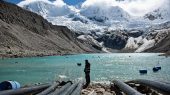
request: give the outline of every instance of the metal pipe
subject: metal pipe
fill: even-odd
[[[84,81],[83,80],[79,82],[76,88],[70,95],[81,95],[81,89],[82,91]]]
[[[58,87],[60,83],[58,82],[54,82],[54,84],[50,86],[50,87],[36,95],[46,95],[53,91],[57,88],[57,85]]]
[[[51,85],[49,84],[46,84],[42,85],[34,86],[30,87],[22,88],[14,90],[10,90],[0,91],[0,95],[23,95],[32,93],[39,92],[49,87]]]
[[[147,86],[163,94],[170,95],[170,84],[161,82],[148,80],[144,79],[139,79],[137,80],[130,81],[127,83],[136,83]]]
[[[65,90],[71,86],[71,82],[66,83],[64,86],[60,87],[62,88],[57,89],[52,93],[48,94],[51,95],[62,95],[62,94]]]
[[[123,82],[121,81],[115,80],[113,81],[115,85],[119,87],[122,91],[129,95],[142,95],[142,94],[131,87]]]
[[[69,95],[75,90],[78,85],[78,82],[73,84],[65,91],[63,91],[65,92],[61,94],[63,95]]]

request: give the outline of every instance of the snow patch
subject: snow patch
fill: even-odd
[[[130,49],[137,49],[140,45],[141,44],[143,43],[143,39],[141,35],[140,37],[136,38],[131,37],[129,38],[125,47],[125,48]]]
[[[100,43],[91,36],[89,35],[81,35],[76,38],[83,40],[87,42],[90,42],[98,46],[100,46]]]
[[[152,47],[155,45],[155,40],[154,39],[150,40],[144,39],[143,38],[144,44],[143,44],[134,52],[143,52],[143,51]]]

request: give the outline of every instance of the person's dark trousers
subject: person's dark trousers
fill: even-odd
[[[83,88],[87,88],[87,87],[90,83],[90,72],[86,72],[88,73],[85,73],[86,83]]]

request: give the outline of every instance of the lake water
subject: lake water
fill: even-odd
[[[91,79],[92,81],[105,82],[115,79],[123,80],[142,79],[147,79],[163,81],[169,82],[170,80],[170,58],[167,58],[163,56],[157,56],[160,54],[152,53],[113,53],[109,54],[82,54],[78,55],[56,56],[39,57],[25,58],[18,58],[0,59],[0,81],[9,80],[15,80],[19,82],[23,85],[28,84],[32,84],[42,82],[47,82],[55,80],[58,80],[64,77],[68,79],[72,80],[80,78],[84,78],[84,71],[83,73],[84,65],[84,59],[88,59],[91,64]],[[153,67],[157,65],[158,61],[159,61],[162,68],[161,70],[155,73],[152,70]],[[139,73],[139,69],[147,69],[148,73],[144,75],[140,75]],[[82,66],[77,66],[77,63],[82,63]]]

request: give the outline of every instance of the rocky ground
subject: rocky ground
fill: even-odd
[[[109,84],[102,84],[98,83],[96,84],[92,84],[88,86],[88,88],[82,90],[82,95],[115,95],[115,92],[113,91],[111,91],[110,86]]]

